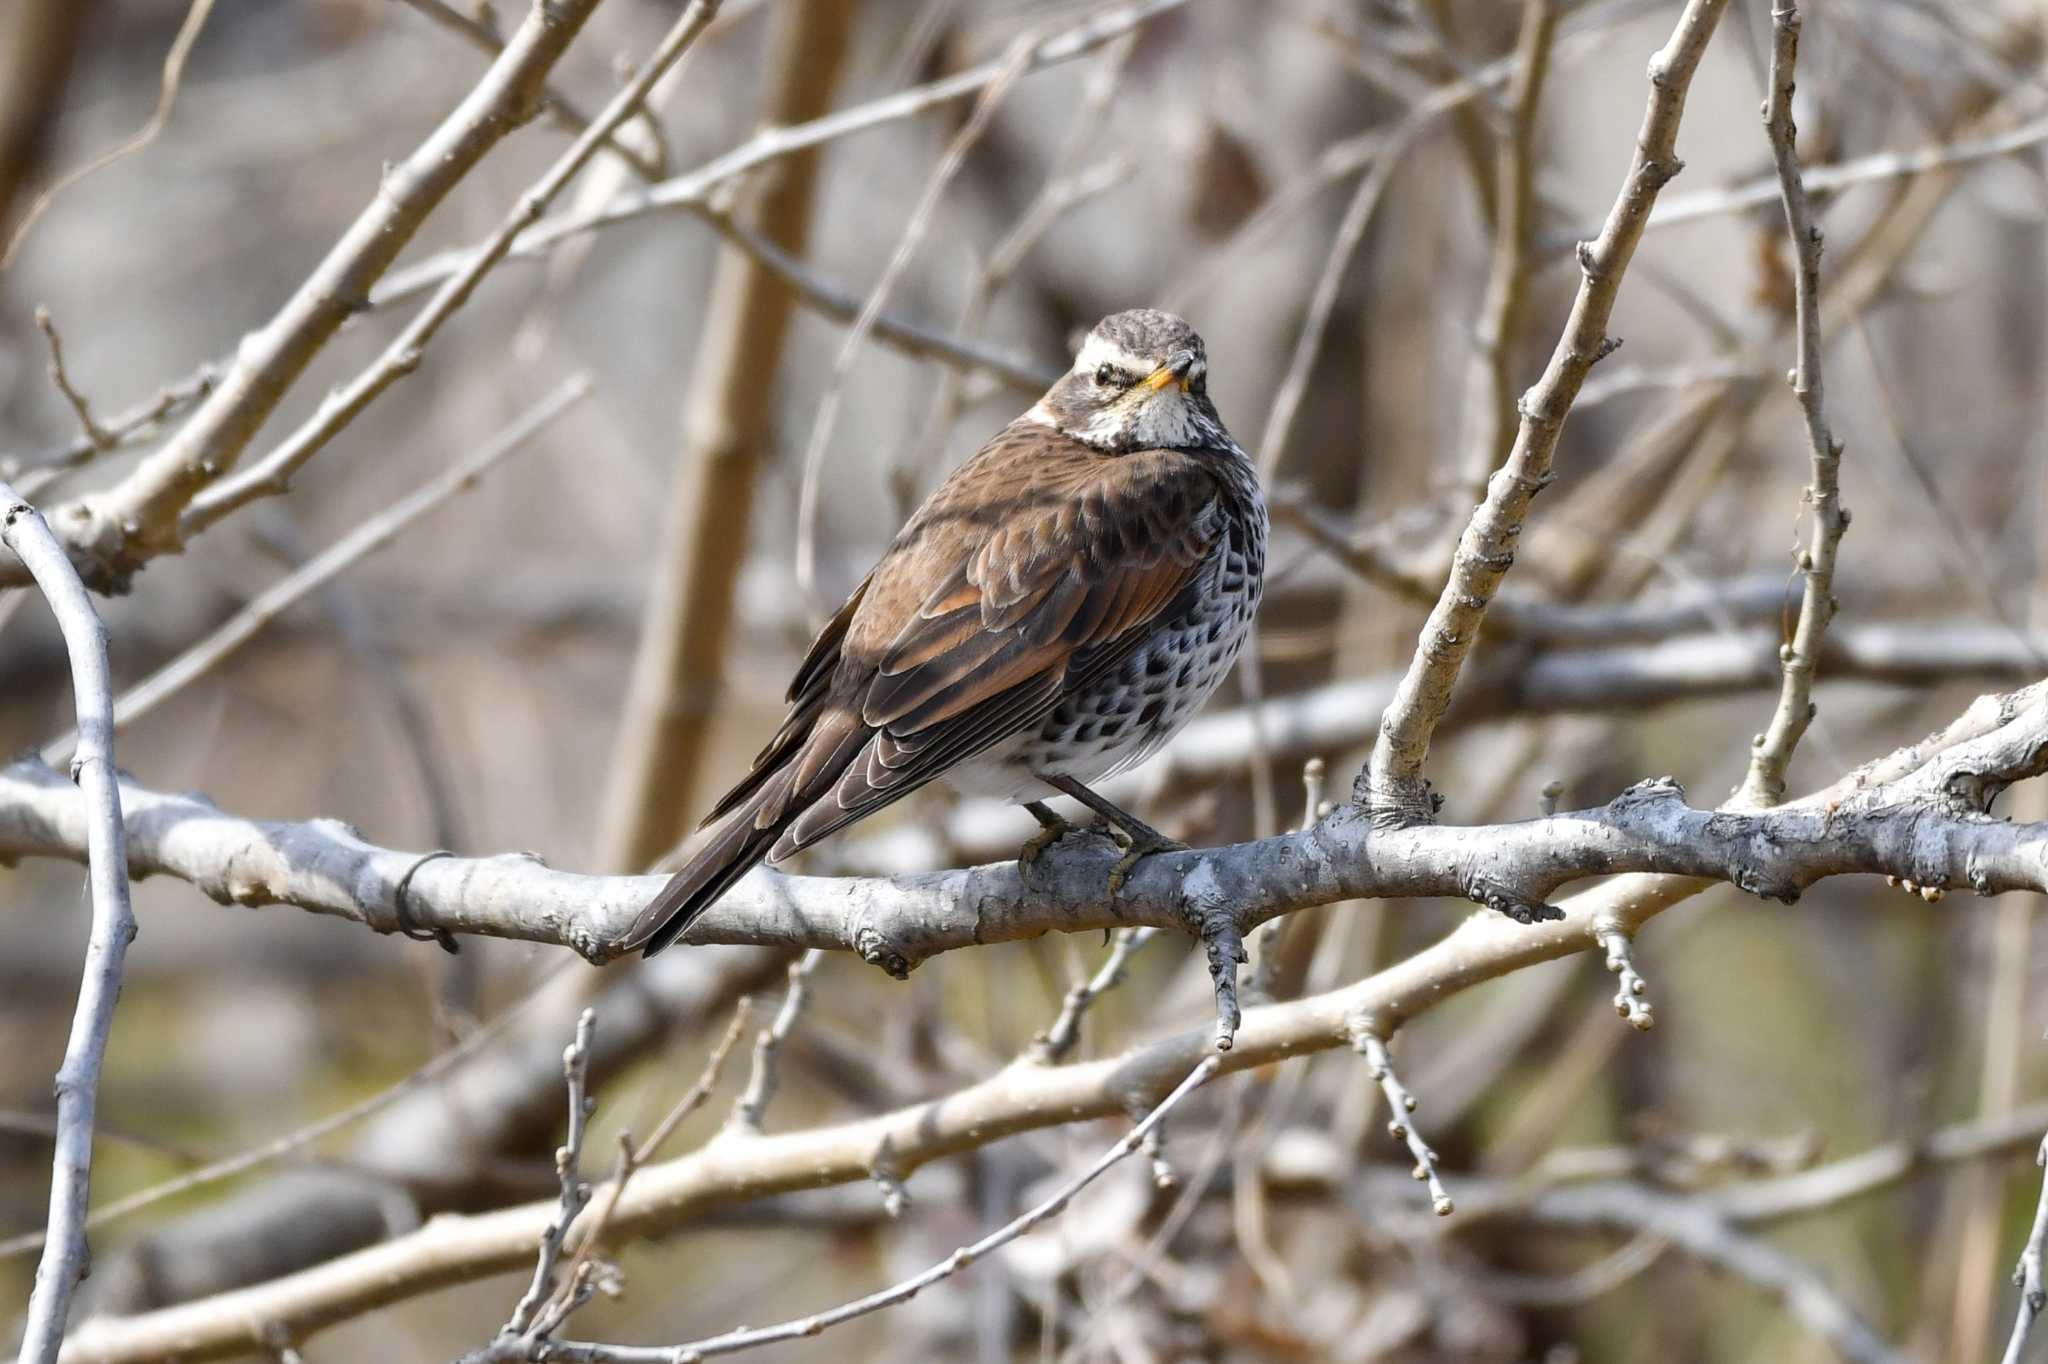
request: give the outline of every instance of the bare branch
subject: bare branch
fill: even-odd
[[[1154,855],[1133,871],[1113,908],[1099,894],[1113,850],[1091,845],[1053,852],[1024,884],[1013,863],[896,877],[801,877],[758,868],[696,923],[688,941],[849,949],[896,975],[945,950],[1042,934],[1149,924],[1227,941],[1280,914],[1346,899],[1458,895],[1528,922],[1557,914],[1546,899],[1563,885],[1590,876],[1644,872],[1728,882],[1752,895],[1790,901],[1817,879],[1848,873],[1891,874],[1924,886],[1991,893],[2048,887],[2048,825],[2003,823],[1981,813],[2004,786],[2048,768],[2048,683],[1997,700],[2000,727],[1904,779],[1861,786],[1825,806],[1810,798],[1770,810],[1696,809],[1668,777],[1639,783],[1603,806],[1502,825],[1378,828],[1355,807],[1341,807],[1309,830],[1223,848]],[[374,846],[332,820],[302,824],[239,820],[196,798],[123,784],[133,871],[182,878],[223,904],[289,904],[354,920],[375,929],[480,934],[567,946],[594,960],[606,959],[659,878],[587,876],[553,870],[526,856],[435,857]],[[38,763],[0,768],[0,857],[84,855],[84,810],[66,782]]]
[[[504,43],[495,27],[459,10],[445,0],[403,0],[406,4],[432,22],[461,37],[476,49],[494,58],[502,52]],[[588,128],[591,119],[553,82],[542,86],[546,99],[545,110],[556,124],[572,134],[580,134]],[[663,166],[619,139],[616,132],[605,140],[606,150],[617,156],[643,180],[656,181],[665,173]],[[646,119],[645,109],[639,115]]]
[[[1378,1083],[1386,1099],[1391,1115],[1388,1125],[1389,1135],[1405,1143],[1414,1161],[1413,1177],[1428,1186],[1433,1212],[1441,1218],[1454,1213],[1454,1203],[1441,1181],[1437,1166],[1438,1157],[1417,1131],[1411,1116],[1418,1107],[1417,1101],[1395,1074],[1385,1042],[1376,1033],[1361,1029],[1352,1046],[1366,1059],[1369,1076]]]
[[[653,186],[627,191],[607,205],[557,215],[533,225],[512,248],[511,259],[539,257],[559,242],[593,230],[654,213],[697,208],[710,202],[726,183],[784,157],[859,132],[912,117],[981,92],[1003,72],[1007,62],[1000,57],[946,77],[790,127],[768,127],[701,166]],[[1073,60],[1136,30],[1155,17],[1183,6],[1188,0],[1132,0],[1128,3],[1093,11],[1087,19],[1035,43],[1024,59],[1024,73]],[[378,307],[437,285],[460,270],[473,247],[438,254],[392,276],[369,300]]]
[[[1505,465],[1495,474],[1458,547],[1450,578],[1428,622],[1393,704],[1383,718],[1371,760],[1356,784],[1355,797],[1385,823],[1427,821],[1435,812],[1423,773],[1432,735],[1447,708],[1461,666],[1474,644],[1488,604],[1513,561],[1515,545],[1534,496],[1550,481],[1552,456],[1578,390],[1593,365],[1614,347],[1605,330],[1622,278],[1658,193],[1683,167],[1673,150],[1689,84],[1727,0],[1689,0],[1670,41],[1650,61],[1652,91],[1631,167],[1599,237],[1579,248],[1583,276],[1570,317],[1543,375],[1520,401],[1521,424]]]
[[[327,396],[315,413],[290,436],[246,470],[200,491],[183,511],[178,527],[182,539],[198,533],[248,502],[287,491],[291,477],[390,386],[417,368],[423,350],[502,258],[521,229],[533,223],[622,123],[632,116],[657,80],[688,51],[716,12],[720,0],[691,0],[634,79],[614,95],[602,112],[536,183],[528,188],[498,228],[442,286],[369,368]]]
[[[721,210],[711,217],[737,246],[741,235],[755,247],[720,252],[682,406],[674,476],[620,720],[611,738],[613,759],[600,814],[602,855],[609,866],[649,867],[691,830],[714,726],[738,580],[747,552],[756,479],[771,442],[777,372],[788,332],[792,300],[764,253],[802,252],[808,240],[819,157],[814,150],[791,158],[751,207],[757,234]],[[760,116],[770,126],[800,122],[828,108],[850,45],[855,6],[848,0],[820,0],[778,9],[772,29]]]
[[[2044,1176],[2044,1182],[2029,1235],[2012,1277],[2013,1281],[2021,1290],[2020,1301],[2014,1326],[2003,1357],[2003,1364],[2021,1364],[2034,1322],[2048,1303],[2048,1288],[2044,1288],[2043,1277],[2044,1245],[2048,1245],[2048,1176]],[[2037,1153],[2035,1165],[2048,1168],[2048,1139],[2044,1139]]]
[[[1606,949],[1605,967],[1615,974],[1618,988],[1614,1000],[1615,1011],[1638,1031],[1649,1031],[1654,1025],[1652,1009],[1647,997],[1647,985],[1634,965],[1632,940],[1628,934],[1617,928],[1600,934],[1601,945]]]
[[[126,727],[219,665],[283,613],[369,555],[383,549],[417,521],[481,479],[591,391],[588,376],[575,375],[468,457],[380,512],[261,593],[205,637],[122,694],[114,704],[115,727]],[[45,761],[59,762],[76,741],[76,733],[61,736],[44,747]]]
[[[1483,497],[1487,479],[1505,454],[1516,415],[1512,384],[1512,345],[1520,329],[1530,281],[1529,250],[1533,227],[1536,120],[1560,11],[1556,0],[1524,0],[1505,112],[1508,127],[1497,140],[1494,198],[1497,207],[1491,270],[1474,338],[1476,352],[1468,378],[1464,409],[1467,428],[1460,483],[1475,497]]]
[[[803,472],[795,532],[795,572],[798,588],[821,619],[833,609],[821,596],[816,574],[817,524],[824,460],[835,428],[841,400],[854,360],[894,287],[903,276],[930,227],[939,202],[976,144],[981,140],[1012,85],[1033,67],[1037,44],[1027,37],[1014,42],[997,75],[981,90],[969,114],[933,168],[882,273],[836,353],[801,462]]]
[[[1837,609],[1832,583],[1839,545],[1851,519],[1839,493],[1839,465],[1843,447],[1833,436],[1824,409],[1819,281],[1823,236],[1813,221],[1800,175],[1792,107],[1801,16],[1791,0],[1783,0],[1772,7],[1773,41],[1769,94],[1764,113],[1796,264],[1794,274],[1797,362],[1789,377],[1806,425],[1812,460],[1812,480],[1803,497],[1812,510],[1814,530],[1810,547],[1797,556],[1804,583],[1798,620],[1781,653],[1783,676],[1777,707],[1765,732],[1757,736],[1740,796],[1748,804],[1770,805],[1783,798],[1790,757],[1815,714],[1812,690],[1820,643]]]
[[[213,0],[191,0],[184,18],[168,49],[162,66],[157,100],[152,112],[140,129],[112,148],[70,172],[37,196],[16,226],[0,256],[0,270],[6,269],[14,260],[32,228],[57,197],[78,182],[152,144],[167,123],[182,84],[183,68],[213,6]]]
[[[68,1042],[55,1081],[57,1121],[44,1249],[28,1307],[19,1364],[49,1364],[58,1357],[74,1290],[86,1271],[88,1252],[85,1235],[98,1083],[119,993],[125,953],[137,930],[130,903],[125,827],[113,747],[112,694],[106,630],[81,579],[41,516],[4,483],[0,483],[0,541],[26,566],[60,626],[69,656],[80,739],[70,771],[84,825],[91,904],[91,928]]]
[[[279,312],[264,327],[244,338],[230,364],[182,430],[113,488],[64,505],[52,513],[75,564],[96,590],[118,590],[146,560],[182,545],[182,517],[195,497],[231,468],[268,416],[442,199],[504,135],[530,118],[544,97],[542,83],[599,0],[535,3],[500,57],[476,86],[407,159],[387,172],[373,200]],[[24,581],[18,565],[0,559],[0,588]]]
[[[822,959],[822,952],[815,948],[805,952],[799,960],[790,964],[787,973],[787,988],[782,1002],[770,1027],[762,1029],[756,1038],[748,1084],[732,1110],[729,1126],[743,1132],[759,1135],[763,1130],[762,1118],[776,1090],[780,1054],[807,1003],[809,978]]]
[[[1064,997],[1061,1009],[1053,1024],[1034,1041],[1030,1054],[1034,1060],[1046,1063],[1062,1061],[1078,1041],[1080,1025],[1085,1014],[1101,996],[1123,982],[1131,956],[1159,932],[1155,927],[1119,929],[1112,950],[1094,975],[1073,985]]]
[[[834,1326],[895,1305],[961,1271],[1063,1211],[1074,1197],[1108,1170],[1140,1148],[1175,1106],[1216,1074],[1221,1064],[1213,1055],[1199,1062],[1133,1129],[1082,1172],[1061,1186],[1053,1195],[995,1231],[898,1284],[833,1309],[762,1328],[744,1328],[671,1347],[629,1347],[570,1342],[552,1343],[545,1358],[565,1364],[667,1364],[735,1353],[783,1341],[813,1337]]]
[[[501,1339],[527,1337],[557,1288],[556,1269],[570,1228],[590,1200],[590,1190],[581,1177],[581,1159],[589,1118],[594,1108],[594,1098],[587,1093],[588,1065],[596,1011],[586,1008],[579,1018],[574,1037],[563,1053],[563,1072],[568,1094],[568,1122],[564,1141],[554,1157],[560,1190],[557,1214],[540,1240],[532,1280],[499,1333]]]
[[[831,1127],[723,1142],[644,1170],[621,1200],[611,1225],[618,1236],[654,1235],[746,1197],[869,1179],[881,1152],[898,1173],[1025,1129],[1120,1113],[1166,1093],[1210,1052],[1213,1038],[1206,1028],[1158,1040],[1101,1061],[1061,1066],[1011,1066],[964,1090],[876,1117]],[[219,1358],[249,1347],[253,1322],[275,1322],[298,1334],[446,1284],[528,1264],[555,1209],[545,1202],[472,1217],[440,1217],[415,1232],[303,1273],[199,1302],[131,1318],[92,1320],[73,1334],[69,1357],[78,1364],[141,1364],[175,1350],[185,1359]],[[1492,915],[1472,915],[1439,943],[1373,976],[1332,992],[1249,1011],[1233,1051],[1215,1060],[1234,1072],[1314,1050],[1351,1045],[1363,1030],[1379,1036],[1465,988],[1530,965],[1599,946],[1600,934],[1616,924],[1631,929],[1696,892],[1704,883],[1691,877],[1621,877],[1569,900],[1564,920],[1526,928]],[[1982,793],[1987,776],[2010,774],[2048,749],[2048,683],[2026,694],[1985,698],[1943,732],[1868,766],[1794,806],[1715,819],[1783,818],[1798,808],[1826,812],[1831,828],[1855,823],[1854,801],[1889,784],[1910,782],[1916,790]],[[1805,1171],[1771,1192],[1771,1215],[1790,1215],[1804,1199],[1838,1199],[1910,1173],[1920,1147],[1909,1144],[1822,1183]],[[1928,847],[1947,842],[1922,822],[1917,831]],[[638,898],[619,906],[619,923],[638,908]],[[1378,845],[1423,829],[1374,836]]]
[[[62,343],[47,307],[39,305],[34,314],[36,325],[44,336],[50,356],[48,374],[53,384],[71,407],[79,422],[82,437],[95,453],[105,451],[115,443],[115,436],[93,419],[88,399],[73,384],[66,369]]]

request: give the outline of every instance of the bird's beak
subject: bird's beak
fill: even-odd
[[[1148,390],[1155,392],[1171,384],[1178,384],[1184,392],[1188,390],[1190,375],[1196,362],[1196,354],[1191,350],[1178,351],[1164,364],[1154,371],[1143,381]]]

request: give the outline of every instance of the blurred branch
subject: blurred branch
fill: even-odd
[[[859,132],[912,117],[978,93],[1000,76],[1007,60],[998,58],[948,76],[789,127],[765,127],[743,142],[696,168],[652,186],[627,191],[608,204],[545,218],[522,233],[509,254],[509,259],[536,259],[565,239],[658,212],[695,210],[708,203],[730,181],[789,156]],[[1182,7],[1188,0],[1137,0],[1093,12],[1087,19],[1037,42],[1023,57],[1023,74],[1071,61],[1133,31],[1160,14]],[[371,307],[379,307],[434,286],[461,269],[469,248],[441,252],[391,276],[370,298]]]
[[[0,541],[26,566],[60,626],[69,655],[80,740],[67,789],[76,791],[89,873],[91,924],[69,1038],[55,1081],[57,1116],[45,1243],[28,1306],[19,1364],[49,1364],[57,1358],[74,1290],[86,1272],[89,1254],[85,1234],[98,1085],[120,988],[124,957],[137,928],[130,903],[125,827],[113,750],[112,696],[107,632],[81,579],[39,513],[0,482]]]
[[[504,135],[530,118],[542,99],[542,83],[599,0],[551,0],[533,5],[518,31],[475,88],[405,161],[387,171],[375,198],[268,324],[244,338],[230,364],[183,429],[114,487],[58,507],[52,514],[72,559],[89,585],[101,591],[119,590],[142,563],[183,545],[184,515],[195,498],[233,465],[257,430],[438,204]],[[19,585],[24,577],[18,564],[0,559],[0,587]]]
[[[82,32],[94,8],[83,0],[22,0],[0,11],[0,232],[11,231],[17,197],[38,166],[59,115]],[[13,477],[0,460],[0,477]]]
[[[836,595],[821,592],[816,573],[817,523],[825,461],[852,366],[877,317],[928,233],[940,201],[975,146],[981,141],[1011,88],[1033,67],[1036,45],[1028,38],[1019,38],[1004,57],[997,76],[981,89],[967,117],[935,163],[882,272],[837,350],[818,405],[800,466],[802,470],[795,529],[794,568],[797,588],[820,626],[834,608]]]
[[[691,0],[633,79],[615,94],[598,117],[521,197],[496,231],[469,255],[462,269],[444,282],[430,300],[370,366],[345,385],[329,393],[309,420],[249,468],[198,491],[180,515],[178,533],[181,539],[200,532],[251,501],[287,492],[291,477],[390,386],[417,369],[424,348],[501,260],[519,231],[534,221],[587,163],[609,135],[638,109],[651,87],[691,47],[715,14],[720,0]]]
[[[1557,0],[1524,0],[1505,112],[1506,128],[1496,137],[1494,238],[1491,270],[1474,337],[1475,354],[1468,374],[1464,407],[1467,429],[1459,480],[1475,498],[1483,495],[1486,483],[1506,451],[1516,415],[1512,370],[1513,344],[1520,331],[1531,277],[1529,250],[1533,227],[1536,122],[1560,10]]]
[[[638,869],[649,866],[690,830],[725,667],[736,586],[746,553],[756,477],[769,436],[793,294],[757,254],[721,251],[681,413],[682,432],[670,498],[606,785],[598,834],[605,866]],[[814,120],[831,102],[850,39],[855,7],[847,0],[818,0],[776,9],[760,118],[772,128]],[[800,256],[808,238],[818,155],[812,150],[782,163],[754,210],[763,243]]]
[[[950,335],[883,311],[873,318],[872,336],[878,341],[909,355],[932,360],[960,373],[982,372],[1015,391],[1038,396],[1058,378],[1058,371],[988,348],[963,335]],[[778,248],[769,239],[707,204],[694,210],[725,239],[779,278],[804,303],[824,315],[850,324],[860,312],[861,301],[835,284],[815,275],[801,262]]]
[[[187,1171],[162,1182],[95,1207],[85,1221],[85,1230],[92,1230],[164,1200],[202,1188],[284,1158],[352,1124],[393,1105],[489,1045],[522,1011],[528,1000],[510,1008],[390,1086],[346,1108],[249,1149]],[[39,1231],[0,1241],[0,1258],[32,1250],[44,1245],[46,1238]]]
[[[1593,365],[1616,345],[1605,330],[1625,271],[1659,191],[1683,168],[1673,149],[1690,82],[1727,0],[1689,0],[1670,39],[1649,63],[1652,91],[1630,170],[1599,237],[1578,248],[1583,277],[1568,321],[1542,377],[1520,400],[1521,422],[1511,451],[1462,537],[1444,591],[1433,610],[1395,700],[1383,717],[1371,760],[1356,782],[1355,798],[1382,823],[1427,822],[1436,812],[1423,772],[1433,732],[1447,709],[1461,667],[1475,642],[1489,601],[1513,563],[1515,546],[1534,497],[1549,482],[1552,457],[1576,393]]]
[[[880,1158],[901,1173],[1021,1130],[1126,1113],[1134,1103],[1153,1104],[1211,1053],[1212,1032],[1205,1027],[1142,1045],[1102,1061],[1060,1066],[1011,1066],[962,1090],[872,1118],[817,1129],[727,1140],[644,1170],[618,1204],[611,1225],[615,1239],[659,1235],[735,1202],[790,1189],[866,1181]],[[409,1234],[300,1274],[202,1302],[126,1319],[95,1319],[74,1332],[66,1358],[74,1364],[140,1364],[174,1351],[187,1360],[218,1358],[249,1348],[258,1322],[299,1334],[441,1286],[528,1264],[555,1209],[552,1200],[470,1217],[442,1217]],[[1529,965],[1600,946],[1600,935],[1617,923],[1632,929],[1693,891],[1689,878],[1623,877],[1572,898],[1562,921],[1527,928],[1493,915],[1472,915],[1438,943],[1366,979],[1325,994],[1247,1011],[1234,1050],[1214,1058],[1220,1071],[1240,1071],[1313,1050],[1351,1045],[1362,1029],[1384,1038],[1406,1020],[1471,986]],[[1927,793],[1959,788],[1981,794],[1986,778],[2022,757],[2048,762],[2048,683],[2015,697],[1986,697],[1945,731],[1869,765],[1799,803],[1754,815],[1720,815],[1721,820],[1782,819],[1802,808],[1838,826],[1863,820],[1852,808],[1861,797],[1902,782]],[[1912,1150],[1901,1159],[1859,1175],[1865,1186],[1912,1170]],[[1377,843],[1444,831],[1425,828],[1373,835]],[[1930,847],[1947,842],[1920,824],[1921,839]],[[1485,1201],[1466,1189],[1467,1217]],[[1779,1214],[1794,1210],[1789,1194],[1773,1202]],[[1289,873],[1301,874],[1309,865],[1295,859]],[[1140,869],[1130,888],[1153,879]]]
[[[1385,187],[1408,149],[1428,124],[1426,119],[1411,115],[1389,133],[1344,211],[1320,271],[1285,372],[1277,388],[1256,450],[1261,481],[1271,484],[1308,387],[1309,378],[1345,278],[1357,254]]]
[[[669,1364],[676,1360],[731,1354],[779,1342],[812,1337],[829,1328],[896,1305],[972,1265],[1065,1210],[1073,1198],[1113,1166],[1141,1148],[1159,1129],[1169,1111],[1218,1072],[1220,1062],[1214,1056],[1201,1061],[1123,1137],[1079,1174],[1064,1182],[1053,1194],[1003,1226],[906,1280],[828,1311],[808,1315],[763,1328],[738,1328],[726,1333],[670,1347],[634,1347],[563,1341],[550,1346],[545,1354],[522,1356],[572,1364]]]
[[[1013,863],[901,877],[801,877],[758,868],[700,920],[687,937],[694,943],[745,943],[850,950],[897,976],[943,950],[1038,935],[1142,924],[1192,931],[1227,925],[1240,934],[1279,914],[1345,899],[1458,895],[1525,922],[1557,917],[1546,896],[1580,877],[1638,871],[1733,884],[1751,895],[1790,901],[1817,879],[1848,873],[1893,874],[1916,885],[1993,892],[2048,888],[2048,825],[2002,823],[1980,813],[2004,786],[2048,768],[2048,683],[1978,703],[2004,717],[1995,731],[1943,760],[1936,775],[1871,784],[1820,808],[1810,800],[1770,810],[1696,810],[1668,777],[1638,783],[1603,806],[1504,825],[1378,828],[1357,807],[1341,807],[1310,830],[1212,850],[1155,855],[1136,868],[1114,907],[1099,892],[1114,851],[1093,840],[1048,856],[1026,887]],[[595,961],[609,958],[619,935],[655,885],[652,878],[586,876],[556,871],[527,856],[432,857],[374,846],[332,820],[301,824],[234,819],[193,796],[172,796],[129,785],[130,863],[137,874],[169,873],[225,904],[290,904],[390,931],[488,935],[567,946]],[[66,783],[43,766],[28,761],[0,771],[0,857],[82,856],[84,811]]]
[[[2001,133],[1908,151],[1887,151],[1804,170],[1803,183],[1808,194],[1823,194],[1860,184],[1912,177],[2022,152],[2048,142],[2048,116],[2032,119]],[[1766,205],[1782,195],[1782,181],[1774,173],[1733,186],[1670,197],[1652,214],[1649,225],[1652,230],[1709,217],[1746,211]]]
[[[114,147],[68,173],[36,197],[15,226],[0,257],[0,271],[10,266],[34,225],[59,195],[85,178],[151,145],[166,125],[181,86],[185,63],[213,7],[213,0],[190,0],[186,14],[163,61],[156,105],[142,127]]]
[[[1773,48],[1764,118],[1780,182],[1785,218],[1795,254],[1796,363],[1789,379],[1802,413],[1811,449],[1812,479],[1802,498],[1812,509],[1814,528],[1810,548],[1797,555],[1804,586],[1796,624],[1782,653],[1783,679],[1778,704],[1765,732],[1756,739],[1740,797],[1748,804],[1769,805],[1782,798],[1790,758],[1813,717],[1812,689],[1821,641],[1837,609],[1833,583],[1837,552],[1851,518],[1839,495],[1839,465],[1843,448],[1833,435],[1824,410],[1819,285],[1822,233],[1812,220],[1800,174],[1792,107],[1801,17],[1791,0],[1783,0],[1772,7]]]
[[[443,0],[404,0],[405,4],[432,22],[461,37],[478,50],[495,59],[503,49],[504,41],[493,25],[485,21],[491,16],[488,8],[478,7],[479,18],[465,13]],[[554,83],[545,83],[542,88],[545,96],[545,110],[557,125],[573,134],[580,134],[588,128],[591,119]],[[619,157],[643,180],[658,181],[664,173],[663,167],[620,140],[615,133],[604,140],[606,150]],[[644,108],[638,112],[643,121],[652,122]]]
[[[357,528],[258,595],[214,631],[125,692],[116,701],[113,720],[119,729],[142,717],[193,682],[206,675],[281,614],[371,554],[386,547],[414,523],[478,481],[591,391],[588,375],[575,375],[484,445],[408,495],[361,523]],[[77,739],[69,732],[44,746],[45,761],[59,762]]]

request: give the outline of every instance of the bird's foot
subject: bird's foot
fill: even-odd
[[[1189,845],[1167,837],[1149,826],[1134,820],[1132,829],[1111,823],[1108,830],[1124,854],[1112,867],[1107,882],[1109,897],[1114,902],[1130,874],[1142,859],[1156,853],[1189,851]]]
[[[1041,831],[1021,845],[1017,861],[1020,874],[1028,876],[1044,853],[1063,838],[1082,831],[1078,827],[1039,802],[1028,802],[1025,807],[1041,825]]]

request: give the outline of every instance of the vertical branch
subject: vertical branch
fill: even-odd
[[[1605,334],[1615,298],[1659,192],[1683,167],[1674,147],[1689,85],[1727,0],[1689,0],[1669,41],[1651,59],[1648,75],[1652,90],[1629,173],[1598,237],[1577,247],[1583,276],[1566,326],[1540,379],[1521,397],[1516,442],[1461,537],[1449,579],[1421,634],[1416,651],[1386,713],[1368,766],[1355,784],[1353,797],[1382,820],[1396,824],[1433,818],[1435,804],[1423,775],[1431,738],[1450,701],[1460,669],[1475,641],[1489,602],[1512,564],[1521,529],[1536,494],[1550,482],[1552,457],[1573,402],[1593,365],[1619,344]]]
[[[1840,498],[1838,476],[1842,447],[1832,435],[1824,412],[1818,296],[1823,237],[1812,221],[1797,156],[1792,107],[1801,16],[1791,0],[1772,8],[1773,44],[1769,95],[1763,112],[1795,260],[1795,319],[1797,359],[1789,378],[1805,422],[1812,457],[1812,480],[1803,497],[1811,508],[1814,527],[1810,547],[1799,554],[1798,565],[1804,577],[1800,609],[1791,640],[1781,648],[1782,677],[1779,701],[1766,731],[1754,740],[1749,770],[1738,795],[1745,805],[1769,806],[1784,798],[1788,762],[1816,712],[1811,696],[1822,638],[1838,607],[1832,587],[1838,547],[1851,519]]]
[[[1557,0],[1525,0],[1508,95],[1509,125],[1496,150],[1494,238],[1491,272],[1475,335],[1476,354],[1469,375],[1464,409],[1469,428],[1461,469],[1461,482],[1478,498],[1503,453],[1516,422],[1510,361],[1527,300],[1530,238],[1533,224],[1534,130],[1559,15]]]
[[[125,952],[136,931],[130,901],[124,826],[112,751],[112,695],[106,631],[75,568],[39,513],[0,482],[0,542],[21,558],[58,619],[69,656],[80,737],[71,770],[91,814],[88,830],[91,927],[70,1036],[56,1080],[57,1124],[46,1239],[29,1304],[20,1364],[47,1364],[57,1358],[74,1290],[88,1262],[84,1226],[88,1200],[97,1086],[118,996]]]
[[[601,825],[605,866],[638,868],[652,863],[688,830],[729,637],[735,586],[744,556],[757,470],[769,433],[774,385],[794,296],[770,269],[730,245],[721,252],[684,406],[677,475],[617,740]],[[774,128],[808,122],[826,112],[843,65],[855,8],[851,0],[811,0],[776,7],[762,120]],[[818,150],[797,153],[778,164],[755,209],[754,227],[780,251],[800,257],[808,237]]]
[[[2036,1319],[2048,1304],[2048,1289],[2044,1289],[2043,1272],[2044,1243],[2048,1243],[2048,1176],[2044,1176],[2044,1181],[2029,1236],[2011,1278],[2022,1291],[2014,1326],[2002,1359],[2004,1364],[2021,1364],[2025,1356],[2028,1339]],[[2044,1139],[2037,1153],[2036,1165],[2048,1168],[2048,1139]]]

